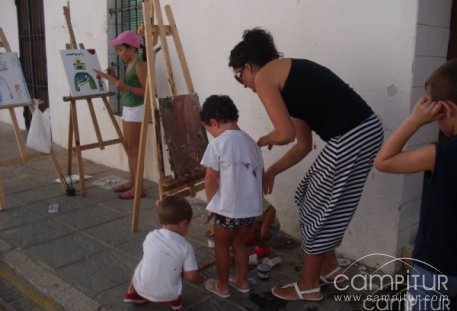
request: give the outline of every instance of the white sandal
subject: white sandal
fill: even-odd
[[[336,274],[341,271],[341,268],[339,266],[324,276],[321,275],[320,277],[320,281],[321,285],[331,284],[340,283],[346,281],[346,278],[338,278],[338,281],[336,278],[339,274]],[[336,277],[332,279],[330,278],[333,276],[335,276]],[[341,274],[343,273],[339,273]]]
[[[297,282],[294,282],[280,287],[283,288],[293,287],[296,293],[298,298],[294,299],[287,298],[275,293],[274,290],[278,287],[274,287],[271,291],[274,296],[280,299],[287,300],[294,300],[315,301],[319,301],[323,300],[324,297],[320,294],[320,287],[314,288],[307,290],[303,290],[302,292],[298,286]],[[319,297],[309,298],[305,298],[304,295],[313,294],[315,293],[319,293]]]

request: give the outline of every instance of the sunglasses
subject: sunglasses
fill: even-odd
[[[242,76],[245,66],[243,65],[242,69],[236,73],[234,75],[235,80],[241,84],[243,84]]]

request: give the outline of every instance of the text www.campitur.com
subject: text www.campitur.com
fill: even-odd
[[[336,302],[359,302],[363,300],[362,295],[334,295],[334,298]]]

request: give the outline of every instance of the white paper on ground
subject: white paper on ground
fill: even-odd
[[[124,183],[128,181],[127,180],[119,176],[113,175],[109,175],[93,182],[93,184],[100,187],[105,189],[110,190],[115,187]]]
[[[79,174],[72,174],[70,179],[70,176],[65,176],[65,180],[67,184],[70,184],[71,182],[75,183],[79,182]],[[84,180],[90,179],[93,177],[89,175],[84,175]],[[55,181],[56,183],[60,183],[60,179],[58,178],[56,178]]]

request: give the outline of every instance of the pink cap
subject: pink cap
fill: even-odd
[[[120,33],[115,39],[107,41],[109,44],[115,46],[123,44],[126,44],[135,48],[139,48],[141,44],[141,42],[139,36],[133,31],[131,30]]]

